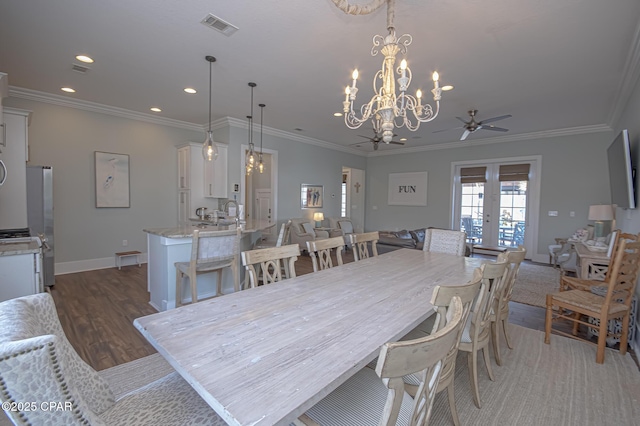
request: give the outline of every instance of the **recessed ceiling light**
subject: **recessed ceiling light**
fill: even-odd
[[[455,87],[451,85],[444,85],[446,86],[442,86],[441,90],[445,91],[449,91],[453,89]]]
[[[403,137],[404,138],[400,138],[400,141],[407,141],[407,138]]]
[[[194,94],[198,92],[193,88],[189,87],[185,87],[187,88],[184,88],[184,92],[191,94]]]
[[[84,55],[77,55],[75,58],[80,61],[86,63],[93,63],[94,61],[91,57]]]
[[[150,110],[154,112],[161,112],[162,110],[160,108],[156,107],[151,107]]]
[[[74,93],[76,92],[73,88],[67,87],[62,87],[61,90],[68,93]]]
[[[338,112],[337,112],[333,114],[334,116],[339,117],[343,115],[342,113]]]

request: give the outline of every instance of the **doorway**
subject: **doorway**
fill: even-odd
[[[346,167],[342,167],[342,183],[341,215],[350,218],[355,228],[361,232],[364,230],[365,216],[365,170]]]
[[[266,214],[268,222],[276,225],[277,221],[277,195],[278,157],[278,152],[274,150],[262,149],[263,156],[264,172],[260,174],[258,170],[253,170],[251,174],[247,175],[245,171],[245,159],[248,149],[248,145],[242,145],[241,148],[240,168],[243,172],[240,182],[240,193],[238,199],[245,204],[245,216],[246,220],[256,220]],[[262,233],[271,232],[272,227]],[[266,196],[269,200],[264,200]]]
[[[468,243],[494,247],[510,248],[522,245],[527,249],[528,259],[532,256],[537,245],[538,209],[539,201],[539,179],[540,157],[535,157],[522,158],[487,160],[480,162],[467,162],[454,164],[453,169],[454,176],[452,228],[463,230],[467,233]]]

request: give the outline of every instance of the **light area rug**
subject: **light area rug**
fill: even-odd
[[[520,267],[518,275],[515,282],[511,300],[516,302],[534,306],[546,307],[546,294],[559,291],[560,270],[550,266],[526,263],[522,263]]]

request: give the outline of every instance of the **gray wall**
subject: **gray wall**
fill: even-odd
[[[612,139],[613,132],[598,133],[483,145],[474,145],[472,138],[465,148],[435,150],[399,155],[372,157],[367,161],[366,226],[367,230],[400,229],[412,229],[422,227],[450,227],[451,215],[451,166],[452,162],[538,155],[542,156],[540,215],[537,254],[547,253],[547,245],[554,243],[554,237],[570,236],[577,229],[586,226],[589,205],[610,202],[606,162],[606,150]],[[428,171],[427,207],[387,206],[388,173]],[[558,210],[558,217],[550,217],[546,214],[550,210]],[[569,211],[575,211],[575,217],[569,217]]]

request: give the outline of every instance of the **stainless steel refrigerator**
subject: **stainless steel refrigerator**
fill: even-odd
[[[26,170],[27,202],[27,220],[32,236],[37,236],[41,239],[43,252],[42,273],[43,282],[44,286],[50,287],[55,284],[54,271],[54,226],[53,203],[53,185],[52,168],[48,166],[27,166]]]

